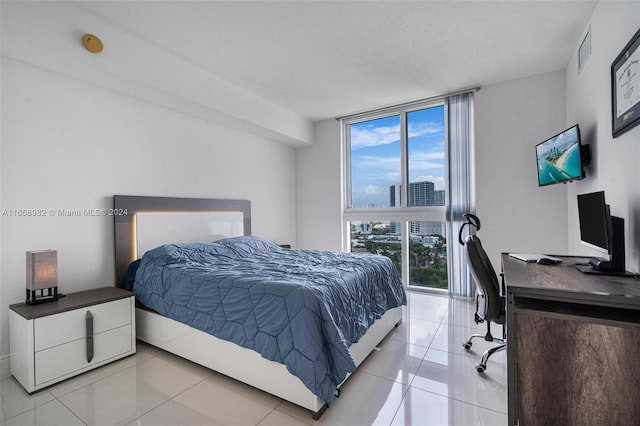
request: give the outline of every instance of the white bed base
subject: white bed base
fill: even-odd
[[[136,308],[136,326],[138,339],[238,380],[312,411],[314,418],[318,418],[326,408],[325,403],[309,390],[299,378],[288,372],[285,365],[265,359],[256,351],[244,348],[234,343],[226,341],[156,313]],[[357,366],[373,351],[379,343],[402,319],[402,306],[388,311],[370,327],[366,334],[359,341],[350,347],[350,352]]]

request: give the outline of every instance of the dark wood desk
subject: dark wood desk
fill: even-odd
[[[638,425],[640,421],[640,306],[640,279],[583,274],[575,269],[575,263],[585,263],[586,258],[562,257],[563,262],[557,265],[541,265],[524,262],[502,254],[502,269],[505,277],[507,301],[508,415],[509,425]]]

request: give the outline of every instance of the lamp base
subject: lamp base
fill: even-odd
[[[38,304],[50,302],[57,301],[60,296],[57,287],[48,288],[35,290],[26,289],[26,299],[25,303],[33,305]]]

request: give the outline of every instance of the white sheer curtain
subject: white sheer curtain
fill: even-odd
[[[448,97],[449,163],[449,194],[448,213],[449,229],[447,238],[450,257],[449,280],[450,294],[463,297],[474,297],[474,286],[465,260],[463,247],[458,243],[458,230],[464,221],[463,214],[470,212],[475,213],[474,185],[473,178],[474,174],[473,169],[474,160],[473,151],[473,93],[465,93]]]

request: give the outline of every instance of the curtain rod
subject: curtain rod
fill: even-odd
[[[379,108],[336,117],[336,120],[340,121],[341,120],[358,118],[358,117],[384,113],[401,109],[409,108],[413,106],[451,96],[459,95],[465,93],[474,93],[480,90],[482,86],[474,86],[450,92],[447,92],[425,98]]]

